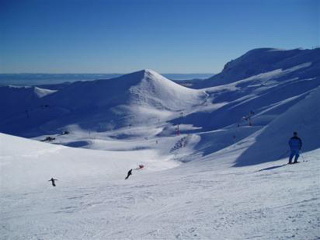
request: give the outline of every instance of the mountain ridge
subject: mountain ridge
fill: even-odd
[[[39,88],[19,88],[1,87],[0,90],[5,92],[10,90],[11,94],[4,94],[2,100],[5,104],[2,106],[5,119],[0,119],[0,130],[6,133],[19,135],[24,133],[20,130],[15,132],[16,129],[21,129],[26,128],[26,135],[34,135],[37,130],[53,132],[57,129],[65,128],[69,125],[76,124],[80,124],[82,128],[89,128],[98,129],[94,126],[100,126],[104,125],[106,130],[136,124],[141,124],[147,120],[155,121],[165,115],[170,118],[171,114],[176,111],[185,110],[189,109],[203,101],[206,95],[203,91],[199,90],[190,89],[173,82],[152,70],[146,69],[122,76],[114,79],[79,82],[72,83],[57,91],[41,90],[41,98],[39,94]],[[17,109],[7,106],[12,105],[12,98],[22,90],[27,92],[26,98],[19,96],[19,102],[24,103],[20,106],[16,104]],[[32,124],[31,118],[35,118],[39,119]],[[32,101],[28,100],[28,96],[32,96]],[[22,124],[21,119],[26,119]],[[30,129],[30,124],[34,126]],[[15,119],[18,115],[19,119]]]
[[[260,74],[280,69],[285,70],[309,62],[312,64],[298,73],[296,73],[299,77],[308,78],[319,77],[320,67],[320,61],[319,57],[320,53],[320,48],[312,49],[303,49],[283,50],[271,48],[257,48],[249,51],[235,60],[232,60],[226,63],[222,71],[218,74],[199,83],[194,86],[196,88],[201,88],[212,87],[230,83],[254,76]],[[287,78],[290,78],[288,74]]]

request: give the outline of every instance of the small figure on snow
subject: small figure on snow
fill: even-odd
[[[55,138],[53,137],[47,136],[49,137],[47,137],[44,139],[40,141],[47,142],[45,141],[50,142],[55,140]]]
[[[180,129],[179,125],[177,125],[176,132],[177,135],[180,135]]]
[[[125,179],[126,181],[129,177],[130,176],[132,175],[132,170],[134,169],[130,169],[127,174],[127,177]]]
[[[243,117],[244,120],[247,121],[249,126],[253,126],[252,117],[255,113],[251,110],[249,114]],[[238,128],[240,126],[238,123]]]
[[[50,180],[47,180],[52,182],[52,186],[55,187],[56,185],[55,186],[55,181],[58,181],[58,179],[51,178]]]
[[[145,167],[144,166],[143,164],[139,164],[138,167],[133,169],[134,170],[141,170]]]
[[[292,164],[292,160],[295,156],[293,164],[294,163],[298,163],[299,153],[302,147],[302,140],[298,137],[298,133],[296,132],[294,132],[293,134],[293,138],[292,136],[289,141],[290,151],[291,151],[288,164]]]
[[[142,165],[141,163],[139,166],[139,169],[143,169],[144,167],[143,163]]]

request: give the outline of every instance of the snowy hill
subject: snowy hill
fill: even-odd
[[[258,141],[259,147],[253,149],[257,155],[249,157],[245,155],[239,159],[240,165],[252,162],[263,162],[275,159],[286,151],[277,147],[292,131],[305,132],[309,134],[313,133],[315,138],[320,138],[320,132],[311,129],[319,129],[319,110],[317,106],[319,102],[320,70],[319,66],[320,56],[317,49],[313,50],[301,50],[283,51],[267,49],[260,49],[251,51],[230,64],[233,71],[229,72],[225,70],[216,77],[218,86],[205,88],[208,95],[206,106],[190,114],[179,121],[180,124],[193,125],[195,129],[201,128],[205,138],[214,138],[215,146],[205,143],[198,146],[200,150],[207,154],[224,148],[254,133],[259,134],[267,130],[276,135],[277,131],[271,129],[282,129],[283,133],[273,137],[269,136],[263,141]],[[242,75],[247,78],[238,80],[240,74],[245,74],[245,65],[254,60],[253,56],[260,57],[254,65],[257,75]],[[263,145],[271,146],[267,157],[260,156]],[[311,141],[308,150],[320,147],[317,141]],[[270,72],[261,73],[262,69],[269,69]],[[283,118],[281,126],[275,126]],[[294,108],[296,114],[290,114]],[[262,53],[268,56],[265,60]],[[207,82],[214,83],[212,78]],[[224,76],[229,76],[229,79],[224,79]],[[225,133],[221,139],[221,132]],[[271,144],[265,142],[271,140]],[[289,114],[291,118],[285,117]],[[278,67],[278,70],[271,70]],[[274,60],[282,59],[278,62]]]
[[[227,63],[221,73],[214,76],[213,77],[201,82],[197,88],[209,87],[227,84],[254,76],[258,78],[263,74],[268,75],[269,79],[275,76],[279,80],[283,80],[293,78],[306,79],[319,78],[320,66],[320,48],[309,50],[296,49],[292,50],[286,50],[267,48],[253,49],[240,57]]]
[[[314,106],[318,100],[317,92],[320,85],[319,73],[320,59],[319,49],[309,50],[299,50],[255,49],[228,63],[221,73],[206,81],[206,84],[217,85],[197,90],[186,88],[171,81],[151,70],[144,70],[113,79],[84,82],[77,82],[63,87],[46,89],[37,87],[0,87],[2,103],[1,107],[0,128],[1,132],[43,140],[49,135],[57,139],[53,142],[75,147],[98,148],[108,149],[102,143],[107,139],[152,139],[156,142],[159,137],[169,137],[178,134],[199,134],[201,138],[195,154],[200,152],[205,155],[218,151],[244,139],[252,134],[264,132],[266,128],[280,117],[284,118],[291,111],[310,102],[306,107],[296,111],[296,116],[279,128],[288,130],[282,137],[278,137],[279,141],[295,130],[303,133],[307,125],[298,126],[294,123],[309,114],[305,109],[313,109],[313,117],[308,125],[316,129],[318,125],[317,116],[318,109]],[[262,162],[271,160],[283,150],[277,149],[271,154],[269,159],[263,158]],[[306,149],[311,150],[320,146],[313,143]],[[64,132],[71,132],[72,136],[60,136]],[[314,95],[312,103],[308,99],[309,95]],[[245,159],[247,163],[258,160]],[[184,162],[189,160],[182,158]]]
[[[319,186],[320,156],[320,108],[320,58],[319,49],[301,50],[255,49],[228,63],[221,73],[205,81],[200,89],[190,89],[177,84],[151,70],[144,70],[113,79],[74,83],[61,86],[14,87],[10,86],[0,87],[0,165],[1,169],[0,186],[1,223],[0,234],[5,239],[233,239],[257,239],[261,240],[288,239],[319,239],[320,190]],[[287,165],[289,151],[288,140],[296,130],[304,141],[299,164]],[[48,180],[52,177],[58,179],[56,188]],[[134,171],[128,180],[123,180],[130,169]],[[34,139],[26,139],[16,136],[26,136]]]
[[[194,90],[183,87],[171,81],[151,70],[143,70],[114,79],[89,82],[77,82],[69,85],[59,91],[47,90],[36,88],[22,88],[0,87],[0,91],[5,92],[1,96],[3,114],[0,121],[0,130],[5,133],[24,136],[37,136],[44,134],[61,132],[61,129],[67,129],[72,125],[81,125],[81,129],[88,129],[92,131],[103,131],[135,125],[157,122],[163,120],[170,119],[172,114],[180,110],[188,111],[205,100],[206,94],[200,90]]]
[[[307,137],[304,142],[303,151],[307,152],[320,148],[319,140],[320,136],[320,126],[319,122],[320,116],[320,110],[318,106],[320,101],[320,87],[319,87],[313,91],[304,99],[279,116],[273,121],[256,134],[255,142],[237,159],[237,166],[240,166],[259,163],[263,162],[267,162],[284,157],[289,153],[287,146],[283,144],[287,142],[287,136],[291,133],[293,129],[297,130],[301,136],[305,136]]]

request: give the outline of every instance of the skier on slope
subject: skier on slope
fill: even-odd
[[[290,151],[291,151],[288,164],[297,163],[298,163],[299,153],[302,147],[302,141],[298,136],[297,132],[295,132],[293,133],[293,137],[291,137],[289,141]],[[294,160],[294,162],[292,162],[293,157],[295,157]]]
[[[50,180],[47,180],[52,182],[52,186],[55,187],[56,185],[55,186],[55,181],[58,181],[58,179],[51,178]]]
[[[132,170],[134,169],[130,169],[127,174],[127,177],[124,179],[127,180],[128,179],[131,174],[132,176]]]

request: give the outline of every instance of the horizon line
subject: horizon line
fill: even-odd
[[[78,72],[70,73],[47,73],[43,72],[35,73],[26,72],[22,72],[20,73],[0,73],[0,75],[19,75],[26,74],[33,75],[37,74],[50,75],[55,75],[53,74],[60,75],[65,75],[69,74],[71,75],[80,74],[97,75],[111,74],[114,75],[123,75],[133,73],[135,72],[121,73],[76,73]],[[170,73],[159,73],[164,75],[167,74],[214,74],[216,73],[204,72],[191,72],[185,73],[174,72]]]

